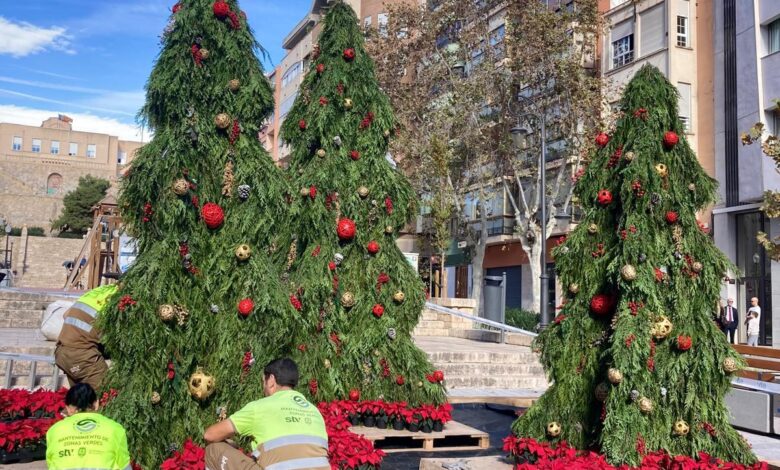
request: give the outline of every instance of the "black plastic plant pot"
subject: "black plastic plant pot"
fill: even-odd
[[[408,430],[411,432],[418,432],[419,430],[419,424],[417,423],[409,423],[408,426]]]
[[[444,423],[441,421],[435,421],[433,424],[433,431],[436,432],[442,432],[444,427]]]
[[[405,426],[405,424],[403,420],[401,419],[395,419],[393,422],[393,429],[396,430],[403,430]]]
[[[384,417],[380,418],[376,418],[376,427],[382,429],[386,429],[388,424],[388,419]]]
[[[374,416],[365,416],[363,419],[363,425],[367,427],[374,427],[376,424],[376,420]]]

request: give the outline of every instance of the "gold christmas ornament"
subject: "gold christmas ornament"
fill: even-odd
[[[635,158],[635,153],[631,151],[627,152],[626,152],[623,157],[626,161],[630,162],[634,160]]]
[[[422,388],[424,384],[423,383],[422,381],[418,381],[416,385],[417,385],[418,388]]]
[[[675,422],[674,427],[674,434],[678,436],[684,436],[688,434],[690,430],[689,426],[687,422],[683,420],[679,420]]]
[[[215,392],[215,378],[203,372],[202,368],[198,367],[195,373],[192,374],[188,381],[188,386],[190,394],[199,401],[203,401],[209,398]]]
[[[697,262],[692,263],[692,270],[696,273],[700,273],[703,269],[703,265],[702,263],[697,261]]]
[[[666,316],[662,316],[654,323],[652,330],[652,334],[655,339],[661,339],[665,338],[670,335],[673,329],[673,325]]]
[[[310,189],[308,188],[303,187],[300,191],[300,195],[303,197],[307,197],[310,196]]]
[[[235,92],[239,90],[241,85],[240,81],[237,79],[231,79],[228,84],[230,91]]]
[[[609,393],[610,388],[607,384],[602,382],[596,387],[595,392],[595,396],[598,401],[603,402],[607,400]]]
[[[621,276],[624,280],[628,281],[632,281],[636,279],[637,273],[635,267],[629,264],[625,265],[621,268]]]
[[[214,122],[216,126],[220,129],[227,129],[232,122],[231,117],[226,113],[220,113],[215,117]]]
[[[155,392],[152,393],[150,400],[153,405],[156,405],[160,403],[161,399],[161,397],[159,393],[155,391]]]
[[[391,131],[389,130],[385,130],[384,132],[384,136],[385,138],[390,137],[391,133]]]
[[[360,186],[357,191],[360,197],[362,198],[366,198],[369,194],[369,190],[367,187],[363,186]]]
[[[177,320],[177,324],[182,327],[186,322],[190,314],[184,307],[177,305],[174,306],[175,313]]]
[[[235,254],[236,258],[240,261],[246,261],[251,257],[252,251],[250,246],[246,244],[240,244],[236,249]]]
[[[615,368],[610,368],[608,371],[608,380],[613,384],[617,384],[621,383],[623,379],[623,375],[621,371]]]
[[[327,154],[325,149],[318,149],[317,152],[317,156],[321,158],[324,158]]]
[[[324,361],[324,366],[326,369],[330,369],[332,365],[331,364],[330,360],[326,359]]]
[[[661,177],[666,178],[668,175],[668,169],[666,165],[661,163],[660,163],[655,166],[656,173],[657,172]]]
[[[373,351],[373,355],[377,357],[379,357],[381,353],[380,352],[380,351],[376,349],[374,350]]]
[[[354,295],[350,292],[348,291],[341,295],[341,302],[344,307],[349,308],[353,307],[355,304],[355,300]]]
[[[344,101],[344,105],[345,109],[351,109],[353,106],[353,102],[351,98],[345,98]]]
[[[723,362],[723,370],[728,373],[732,373],[737,371],[738,367],[737,363],[735,359],[731,357],[727,357]]]
[[[175,181],[173,185],[173,192],[179,196],[183,196],[187,194],[189,190],[189,183],[185,179],[181,178]]]
[[[595,234],[599,232],[599,228],[597,224],[593,223],[591,223],[588,227],[588,232],[591,234]]]
[[[162,321],[166,322],[174,319],[175,315],[175,309],[173,305],[167,304],[163,304],[158,309],[158,314]]]
[[[639,399],[638,404],[639,408],[642,413],[648,414],[652,412],[654,408],[654,406],[653,401],[646,397],[643,397]]]
[[[549,422],[546,428],[547,435],[551,437],[558,437],[561,433],[561,427],[559,423],[557,422]]]
[[[696,185],[694,183],[690,183],[688,186],[688,189],[691,191],[695,191],[696,189]]]
[[[385,227],[385,233],[388,234],[388,235],[393,233],[394,231],[393,227],[390,225],[389,225]]]
[[[201,48],[199,51],[201,55],[201,58],[204,60],[208,59],[210,55],[210,51],[209,50],[205,48]]]
[[[399,290],[393,295],[393,300],[397,303],[403,303],[405,300],[405,294],[404,292]]]
[[[573,294],[577,294],[579,292],[580,288],[579,284],[577,283],[571,283],[568,288],[569,292]]]

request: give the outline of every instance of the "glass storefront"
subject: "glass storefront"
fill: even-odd
[[[759,244],[756,238],[758,232],[768,233],[769,223],[762,211],[736,215],[737,267],[741,270],[742,276],[738,283],[738,298],[736,299],[741,322],[744,323],[746,313],[752,297],[757,297],[761,308],[759,345],[772,346],[772,332],[771,279],[770,262],[763,247]]]

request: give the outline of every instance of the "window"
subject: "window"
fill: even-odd
[[[58,141],[51,141],[50,153],[54,155],[58,155],[60,151],[60,142]]]
[[[302,62],[299,61],[288,68],[284,74],[282,78],[282,86],[285,87],[291,83],[296,78],[301,74],[302,70]]]
[[[691,84],[678,82],[677,87],[679,94],[679,117],[685,127],[685,132],[690,132],[691,128],[692,105],[691,102]]]
[[[36,153],[40,153],[41,149],[41,140],[39,139],[32,139],[32,144],[31,148],[32,152]]]
[[[633,21],[626,21],[616,25],[611,32],[611,44],[612,68],[617,68],[633,62],[634,58],[634,26]]]
[[[368,16],[364,18],[363,24],[365,29],[367,29],[371,27],[372,23],[372,16]]]
[[[118,164],[120,164],[121,165],[126,163],[127,161],[127,152],[123,151],[120,150],[118,153]]]
[[[610,8],[614,8],[627,2],[629,0],[610,0]]]
[[[76,143],[72,143],[72,141],[69,145],[69,156],[74,156],[78,155],[78,144]]]
[[[665,16],[664,3],[650,9],[643,11],[640,15],[640,21],[639,25],[640,29],[640,55],[643,57],[667,47],[667,37],[665,23]]]
[[[780,19],[777,19],[768,25],[768,53],[771,54],[780,51]]]
[[[688,18],[683,16],[677,16],[677,46],[684,47],[688,47]]]
[[[387,13],[381,13],[377,15],[377,23],[380,36],[386,37],[389,17]]]
[[[87,150],[87,154],[86,156],[90,158],[95,158],[96,156],[96,145],[94,144],[88,144]]]
[[[281,103],[280,108],[280,117],[284,117],[291,109],[293,105],[298,93],[297,92],[287,98]]]
[[[12,146],[12,150],[15,151],[21,151],[22,149],[23,142],[22,137],[15,136],[13,137]]]

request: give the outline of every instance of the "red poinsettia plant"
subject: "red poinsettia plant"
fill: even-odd
[[[52,419],[23,419],[14,421],[7,423],[0,423],[0,449],[10,453],[18,449],[26,447],[33,447],[44,444],[47,430],[59,419],[54,418]]]
[[[63,388],[55,392],[44,390],[40,390],[32,391],[20,389],[4,389],[0,390],[0,420],[17,419],[30,417],[37,418],[50,418],[57,417],[59,411],[65,407],[64,399],[67,389]]]
[[[184,444],[181,451],[174,451],[172,456],[168,459],[164,461],[160,467],[161,470],[177,470],[181,469],[198,470],[205,470],[205,450],[199,446],[193,443],[189,438]]]

